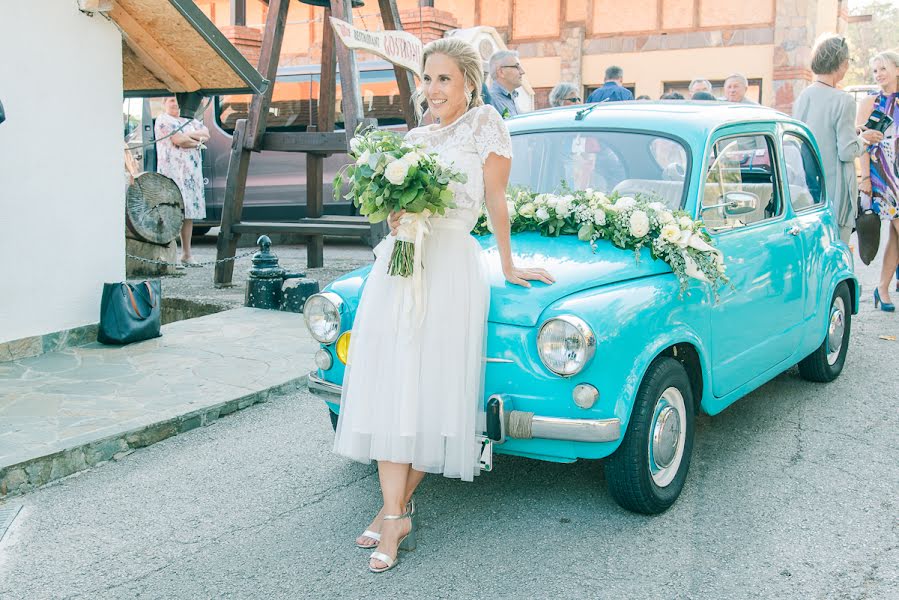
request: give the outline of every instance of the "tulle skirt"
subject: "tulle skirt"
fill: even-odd
[[[489,287],[479,245],[470,234],[470,226],[459,219],[431,219],[433,230],[424,239],[422,251],[423,271],[423,314],[418,321],[411,307],[413,279],[391,276],[386,273],[395,238],[390,235],[375,248],[376,260],[365,284],[353,326],[333,451],[360,462],[381,461],[409,464],[415,469],[470,481],[479,471],[475,433],[484,427],[482,395],[483,387],[486,321],[489,299]]]

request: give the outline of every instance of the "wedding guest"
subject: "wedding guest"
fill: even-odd
[[[669,92],[664,94],[659,98],[662,100],[681,100],[685,99],[683,95],[678,92]]]
[[[618,101],[633,100],[634,97],[630,90],[622,86],[623,78],[623,68],[616,66],[610,66],[605,70],[604,84],[592,92],[587,100],[588,103]]]
[[[718,99],[714,95],[708,92],[702,91],[698,91],[691,96],[691,100],[710,101],[715,101]]]
[[[812,50],[811,69],[815,75],[814,81],[799,96],[793,110],[795,116],[806,123],[814,135],[819,147],[825,179],[826,195],[830,200],[838,226],[841,240],[847,243],[855,224],[856,212],[857,184],[855,172],[855,159],[863,154],[867,144],[879,142],[883,135],[875,131],[866,131],[858,135],[855,128],[855,102],[852,96],[837,88],[848,70],[850,55],[848,44],[843,36],[826,33],[818,38]]]
[[[562,82],[555,86],[550,93],[549,98],[550,107],[556,107],[581,104],[581,99],[579,95],[578,88],[574,84],[567,82]]]
[[[653,99],[648,95],[643,95],[637,96],[636,99],[638,101],[650,101]]]
[[[889,294],[890,281],[899,264],[899,169],[897,163],[899,152],[897,147],[899,115],[899,52],[885,51],[874,56],[870,62],[875,80],[880,89],[880,93],[864,98],[859,106],[856,124],[864,127],[875,108],[894,119],[881,142],[871,145],[867,153],[862,155],[860,162],[862,178],[859,187],[863,193],[870,197],[872,210],[883,220],[889,222],[889,236],[883,259],[879,284],[874,292],[875,308],[879,306],[883,311],[892,312],[896,310]]]
[[[690,82],[688,89],[689,94],[690,92],[691,97],[697,93],[702,92],[712,94],[713,90],[713,87],[710,81],[706,79],[695,79]]]
[[[520,63],[518,52],[507,50],[501,50],[492,55],[489,62],[489,69],[492,82],[488,89],[491,99],[491,103],[500,115],[504,118],[519,115],[519,110],[515,101],[518,95],[517,88],[521,86],[523,76],[525,72]]]
[[[739,73],[731,74],[725,81],[724,88],[724,100],[735,103],[754,104],[758,103],[746,97],[748,86],[748,81],[746,77]]]
[[[182,249],[181,264],[187,266],[195,266],[191,252],[191,239],[193,227],[193,220],[205,218],[206,214],[200,146],[209,139],[209,130],[195,119],[180,118],[177,100],[173,97],[164,98],[164,112],[157,117],[154,130],[157,150],[157,171],[173,180],[181,191],[184,205],[184,216],[180,236]]]

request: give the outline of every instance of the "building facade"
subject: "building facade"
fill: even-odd
[[[495,27],[509,47],[519,51],[529,84],[537,91],[536,106],[546,106],[549,89],[561,81],[574,82],[585,94],[602,84],[605,67],[616,64],[624,69],[625,85],[637,94],[657,98],[665,92],[685,89],[691,79],[702,77],[720,86],[728,75],[739,71],[751,81],[749,96],[762,103],[789,112],[796,97],[812,78],[808,68],[810,47],[820,32],[844,32],[848,17],[846,0],[575,0],[397,0],[404,27],[427,42],[449,29],[483,25]],[[320,59],[322,9],[293,2],[281,57],[283,65],[315,63]],[[235,24],[230,8],[234,0],[198,0],[198,4],[221,27],[239,36],[245,30]],[[372,0],[353,12],[356,26],[379,30],[381,24],[376,1]],[[258,32],[264,22],[266,7],[258,0],[245,0],[245,26]]]

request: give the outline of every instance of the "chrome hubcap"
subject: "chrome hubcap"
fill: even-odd
[[[828,349],[827,360],[830,365],[835,364],[841,352],[843,340],[845,332],[845,307],[842,297],[836,297],[832,306],[828,331]]]
[[[649,453],[649,462],[650,472],[654,482],[657,486],[662,487],[668,486],[677,474],[683,456],[686,434],[686,410],[683,397],[680,391],[674,387],[669,387],[662,394],[655,406],[651,428],[651,435]]]

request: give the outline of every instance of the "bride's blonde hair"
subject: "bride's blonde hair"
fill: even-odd
[[[428,59],[431,55],[440,54],[447,56],[453,60],[463,74],[465,90],[471,89],[471,98],[468,103],[467,109],[484,104],[481,95],[481,91],[483,83],[483,74],[480,56],[472,45],[458,38],[442,38],[433,41],[424,46],[422,57],[421,69],[422,75]],[[413,102],[419,121],[422,115],[421,106],[426,97],[422,89],[417,89],[413,95]]]

